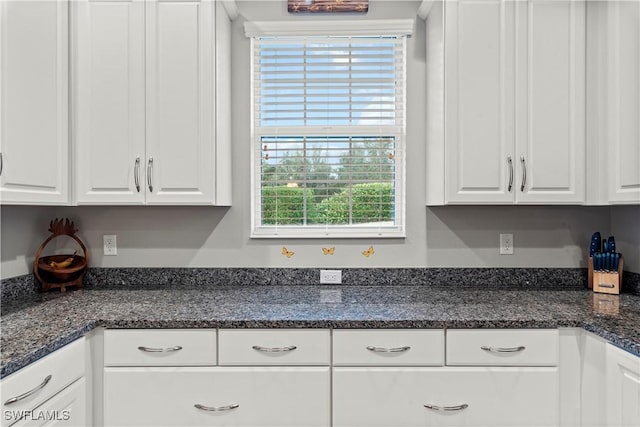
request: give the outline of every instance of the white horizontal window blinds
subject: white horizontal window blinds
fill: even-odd
[[[254,37],[253,42],[253,115],[254,144],[253,237],[404,236],[405,54],[405,37],[386,35],[341,37],[311,36]]]

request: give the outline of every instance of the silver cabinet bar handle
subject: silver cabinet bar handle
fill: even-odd
[[[405,346],[394,348],[384,348],[371,346],[367,346],[366,349],[373,352],[384,353],[396,353],[408,351],[411,347],[409,346]]]
[[[505,348],[485,346],[481,346],[481,349],[487,351],[497,353],[507,353],[520,352],[525,350],[525,346],[522,346]]]
[[[152,175],[153,165],[153,158],[154,157],[150,156],[148,161],[147,172],[147,182],[149,190],[151,193],[153,190],[153,183],[152,185],[153,179]]]
[[[49,383],[52,378],[52,375],[49,375],[44,378],[43,382],[31,390],[24,393],[18,396],[9,399],[5,401],[4,405],[8,405],[12,404],[29,397],[45,387]]]
[[[279,348],[274,348],[264,347],[255,345],[251,347],[253,348],[253,349],[258,351],[270,353],[276,353],[287,352],[292,351],[297,349],[297,346],[290,346]]]
[[[140,192],[140,178],[139,174],[140,170],[140,157],[138,156],[135,161],[134,168],[134,179],[135,185],[137,192]]]
[[[3,167],[3,155],[0,151],[0,176],[2,175]]]
[[[509,154],[508,158],[509,172],[509,177],[508,192],[511,192],[512,190],[513,185],[514,173],[512,157]]]
[[[610,284],[600,283],[599,282],[598,287],[603,288],[614,288],[615,286],[614,284]]]
[[[521,162],[523,170],[522,180],[521,187],[521,192],[524,192],[526,183],[527,176],[526,169],[526,162],[524,156],[521,156]]]
[[[207,411],[219,412],[223,411],[227,411],[235,409],[239,407],[239,404],[231,404],[226,406],[216,407],[210,407],[203,405],[199,404],[195,404],[194,407],[200,410]]]
[[[424,407],[425,407],[432,410],[441,411],[458,411],[466,409],[470,405],[466,404],[462,404],[453,406],[441,406],[429,404],[425,404]]]
[[[166,348],[151,348],[143,346],[139,346],[138,348],[140,351],[147,352],[160,353],[173,352],[177,351],[182,350],[183,346],[178,346]]]

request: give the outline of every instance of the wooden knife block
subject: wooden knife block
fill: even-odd
[[[606,272],[594,271],[593,264],[593,258],[589,256],[588,263],[588,287],[594,290],[594,292],[612,294],[620,294],[622,282],[623,266],[624,262],[621,255],[617,272]]]

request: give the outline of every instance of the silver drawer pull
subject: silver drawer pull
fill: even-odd
[[[373,352],[382,353],[395,353],[404,352],[410,350],[411,346],[405,346],[394,348],[384,348],[371,346],[367,346],[366,349]]]
[[[44,378],[43,382],[31,390],[24,393],[18,396],[9,399],[5,401],[4,405],[8,405],[12,404],[29,397],[45,387],[49,383],[52,378],[52,375],[49,375]]]
[[[466,409],[470,405],[466,404],[462,404],[454,406],[440,406],[429,404],[425,404],[424,407],[425,407],[432,410],[439,411],[458,411]]]
[[[145,352],[160,353],[173,352],[181,350],[184,347],[178,346],[166,348],[152,348],[141,346],[139,346],[138,349]]]
[[[598,287],[603,288],[613,288],[616,286],[613,284],[609,284],[602,283],[598,284]]]
[[[268,353],[276,353],[289,352],[294,350],[298,348],[295,346],[296,345],[284,347],[279,348],[275,348],[265,347],[255,345],[251,347],[255,350]]]
[[[489,352],[500,353],[509,353],[520,352],[525,350],[525,346],[512,347],[506,348],[495,347],[485,346],[481,346],[481,349]]]
[[[231,404],[226,406],[216,407],[210,407],[199,404],[195,404],[194,407],[200,410],[207,411],[218,412],[227,411],[235,409],[239,407],[239,404]]]

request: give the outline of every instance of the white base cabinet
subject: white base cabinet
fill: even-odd
[[[330,408],[330,367],[262,367],[164,368],[154,367],[150,368],[106,368],[104,377],[105,397],[105,426],[267,426],[280,427],[329,426]]]
[[[18,422],[13,426],[18,427],[42,427],[46,426],[57,427],[85,427],[89,425],[87,417],[87,392],[84,378],[81,378],[57,394],[52,398],[34,410],[29,418]]]
[[[416,426],[556,426],[559,418],[557,368],[364,368],[354,367],[350,368],[334,368],[333,379],[333,427]]]
[[[34,363],[3,379],[0,383],[0,389],[2,397],[2,416],[1,423],[3,427],[12,425],[21,426],[41,426],[45,425],[60,426],[91,426],[88,416],[87,397],[88,388],[84,379],[86,370],[86,340],[82,338],[59,349]]]
[[[640,426],[640,358],[618,348],[610,344],[607,344],[606,355],[607,360],[606,375],[606,386],[607,426],[622,426],[635,427]]]

